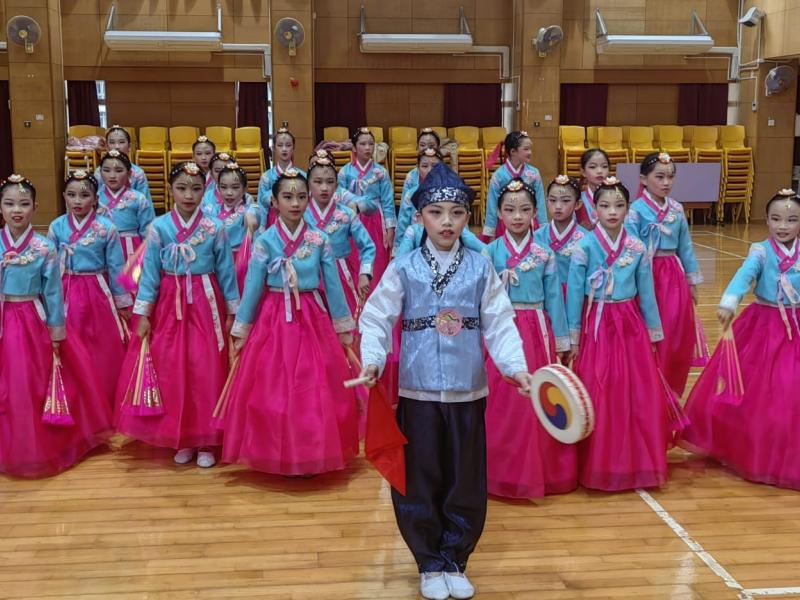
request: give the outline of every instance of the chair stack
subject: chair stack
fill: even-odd
[[[388,133],[390,158],[389,162],[393,185],[395,203],[399,204],[402,199],[402,192],[407,174],[417,166],[417,132],[415,128],[398,126],[389,128]]]
[[[674,162],[690,162],[691,158],[690,148],[684,146],[684,132],[681,126],[668,125],[666,126],[658,126],[653,129],[658,131],[659,148],[661,152],[669,153]]]
[[[332,126],[324,128],[323,133],[323,140],[328,141],[343,142],[350,139],[350,135],[347,127]],[[349,162],[351,158],[351,153],[348,151],[336,151],[332,153],[337,169],[339,169]]]
[[[93,173],[97,166],[99,158],[99,153],[95,150],[66,150],[64,159],[65,161],[65,175],[78,170],[84,170]],[[90,125],[75,125],[68,128],[68,137],[82,138],[90,136],[97,136],[104,137],[105,131],[103,128]]]
[[[581,168],[580,161],[582,156],[586,149],[586,144],[585,139],[587,134],[585,128],[580,126],[559,126],[559,142],[560,172],[571,177],[580,177],[581,173]]]
[[[503,146],[508,131],[504,127],[485,127],[480,130],[480,144],[484,152],[484,159],[486,166],[486,180],[489,181],[494,173],[503,163],[506,158],[505,150]],[[490,165],[488,161],[496,149],[499,143],[500,147],[500,153],[497,159]]]
[[[248,181],[248,192],[252,195],[257,194],[259,181],[261,175],[265,170],[265,160],[264,153],[261,141],[261,131],[260,127],[251,126],[247,127],[239,127],[235,129],[235,158],[240,167],[246,172]]]
[[[633,126],[628,128],[628,141],[631,161],[635,163],[640,162],[648,155],[657,150],[654,144],[654,131],[652,127],[643,127]]]
[[[480,133],[477,127],[464,126],[448,129],[448,136],[456,141],[458,145],[457,173],[464,179],[465,183],[475,191],[475,198],[473,204],[473,217],[476,225],[482,225],[484,218],[484,198],[486,190],[486,174],[484,162],[484,151],[479,146]]]
[[[754,165],[752,148],[745,146],[745,131],[743,126],[739,125],[723,126],[718,128],[720,141],[724,158],[723,163],[723,187],[722,200],[718,205],[718,220],[724,220],[726,206],[731,206],[731,216],[735,222],[744,214],[745,223],[749,223],[754,177]]]
[[[167,210],[171,209],[169,195],[167,191],[168,158],[167,151],[167,129],[163,127],[141,127],[139,131],[139,148],[136,152],[135,163],[142,168],[147,178],[150,191],[155,209]]]
[[[618,127],[597,127],[597,137],[598,147],[604,150],[609,158],[609,171],[611,175],[615,175],[617,164],[629,162],[630,158],[627,149],[622,146],[622,128]]]

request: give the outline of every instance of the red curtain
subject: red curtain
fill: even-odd
[[[96,85],[96,81],[67,81],[67,88],[69,119],[70,125],[87,125],[100,126],[100,116]]]
[[[560,88],[560,125],[605,126],[607,117],[608,91],[608,84],[562,84]]]
[[[13,172],[13,159],[12,136],[11,117],[9,107],[9,83],[6,79],[0,82],[0,179],[4,179]]]
[[[321,142],[324,138],[323,133],[325,127],[341,126],[346,127],[351,134],[357,127],[367,126],[366,103],[366,87],[364,83],[315,83],[315,111],[316,139]]]
[[[696,125],[700,126],[717,125],[723,125],[727,123],[728,92],[728,84],[680,84],[679,89],[678,114],[678,125]]]
[[[237,120],[237,127],[255,126],[261,128],[261,138],[265,156],[269,161],[269,140],[268,103],[268,88],[266,82],[240,82],[238,93]]]
[[[460,126],[489,127],[502,125],[501,84],[445,84],[444,95],[444,126],[449,128]]]

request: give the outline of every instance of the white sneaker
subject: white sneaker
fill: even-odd
[[[186,448],[184,449],[180,449],[174,456],[174,462],[177,464],[187,464],[194,458],[195,450],[194,448]]]
[[[441,572],[425,572],[420,574],[420,592],[423,597],[429,600],[446,600],[451,596],[446,582],[445,575]]]
[[[456,572],[452,573],[445,572],[444,575],[449,593],[452,598],[459,600],[464,600],[472,598],[475,594],[475,589],[465,574]]]
[[[209,468],[215,465],[215,457],[213,452],[205,451],[198,451],[197,462],[197,466],[204,468]]]

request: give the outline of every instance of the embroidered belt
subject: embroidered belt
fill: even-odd
[[[657,250],[654,255],[656,257],[665,257],[676,256],[676,250]]]
[[[93,276],[105,274],[108,271],[105,269],[99,269],[101,270],[85,271],[80,271],[80,272],[72,270],[65,270],[63,274],[67,275],[82,276]]]
[[[419,331],[431,328],[437,329],[437,321],[438,315],[431,315],[431,316],[409,319],[403,319],[402,326],[403,331]],[[480,328],[480,319],[476,317],[461,317],[462,329],[472,330],[476,330]]]
[[[529,310],[541,310],[545,307],[542,301],[537,303],[512,303],[512,307],[516,310],[520,310],[524,311]]]
[[[39,295],[3,295],[3,301],[6,302],[18,303],[29,302],[39,300]]]

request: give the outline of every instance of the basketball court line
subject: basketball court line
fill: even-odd
[[[695,246],[706,249],[711,250],[724,255],[733,257],[744,260],[746,257],[742,255],[729,252],[720,249],[705,245],[699,243],[693,240],[694,247]]]
[[[745,588],[708,552],[677,522],[650,493],[642,489],[636,489],[637,493],[642,499],[671,530],[685,543],[687,547],[721,579],[727,587],[738,591],[738,600],[753,600],[758,597],[800,595],[800,587],[766,588]]]
[[[709,235],[722,238],[740,242],[750,244],[754,243],[754,241],[748,240],[738,237],[723,234],[716,232],[704,230],[705,231],[693,231],[691,235]]]

